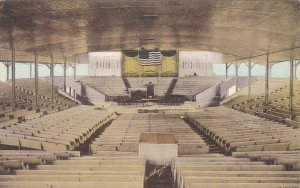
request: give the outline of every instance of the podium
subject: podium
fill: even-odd
[[[149,82],[147,85],[147,97],[152,96],[153,99],[154,96],[154,84],[153,86],[152,82]]]

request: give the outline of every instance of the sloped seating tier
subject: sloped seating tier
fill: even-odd
[[[43,115],[42,111],[43,112],[49,109],[44,108],[40,109],[35,109],[34,106],[34,97],[32,93],[25,91],[24,91],[17,89],[16,92],[16,103],[15,105],[16,111],[13,111],[11,105],[11,87],[8,83],[2,82],[0,82],[0,127],[4,127],[2,125],[7,123],[8,120],[9,122],[8,123],[14,123],[18,122],[18,118],[24,119],[24,116],[29,117],[37,117]],[[48,101],[45,102],[48,103]]]
[[[17,79],[16,82],[16,100],[15,109],[13,112],[11,105],[11,87],[10,83],[0,82],[0,128],[22,121],[26,119],[32,119],[37,118],[44,115],[64,110],[77,105],[76,103],[61,95],[54,88],[54,95],[55,99],[53,102],[50,98],[51,93],[51,89],[50,85],[43,81],[39,80],[39,88],[40,90],[38,98],[39,102],[39,106],[37,109],[35,106],[35,97],[33,92],[34,90],[34,84],[32,79]]]
[[[113,119],[116,114],[112,112],[98,110],[91,106],[78,106],[64,111],[39,118],[29,121],[8,126],[4,129],[0,129],[0,145],[12,146],[16,146],[20,148],[30,148],[56,152],[57,151],[67,151],[72,150],[87,140],[91,135],[105,124]]]
[[[77,151],[57,152],[54,153],[45,151],[37,150],[0,150],[0,174],[9,174],[14,172],[14,170],[21,169],[32,169],[36,167],[37,165],[48,164],[53,164],[55,160],[60,159],[67,159],[71,157],[79,157],[81,152]]]
[[[202,132],[211,138],[227,152],[236,151],[258,151],[287,150],[295,150],[300,149],[300,130],[291,128],[285,125],[270,121],[251,115],[221,106],[222,107],[217,107],[207,108],[204,112],[186,113],[186,118],[196,125]]]
[[[139,146],[139,142],[140,134],[149,132],[152,133],[173,133],[175,136],[179,145],[179,155],[199,153],[209,153],[209,147],[199,135],[176,114],[162,114],[150,113],[148,114],[123,114],[110,125],[99,137],[95,139],[91,145],[91,149],[92,153],[96,153],[100,151],[113,151],[134,152],[138,152]]]
[[[244,158],[236,158],[228,156],[226,157],[220,154],[207,154],[205,155],[199,155],[191,157],[190,156],[178,158],[174,163],[173,168],[173,173],[175,182],[178,188],[190,188],[207,187],[222,188],[226,187],[235,188],[255,188],[259,187],[264,188],[273,188],[290,187],[297,188],[299,181],[300,171],[284,171],[284,165],[267,165],[263,162],[254,162]]]
[[[257,77],[257,80],[251,83],[251,95],[255,96],[253,97],[259,96],[263,96],[265,93],[265,78],[261,78]],[[271,93],[274,92],[279,91],[287,87],[289,83],[289,81],[288,79],[272,78],[270,79],[269,80],[269,90]],[[237,94],[237,96],[248,96],[248,87],[244,87],[246,88],[242,88]]]
[[[81,77],[80,82],[87,85],[105,95],[106,95],[108,100],[114,100],[118,101],[117,97],[129,97],[129,94],[125,85],[121,77],[115,76],[99,76],[97,77]],[[211,87],[220,83],[224,78],[222,77],[205,77],[192,76],[188,77],[177,78],[178,80],[171,94],[175,96],[183,96],[188,98],[192,100],[194,96],[206,90]],[[155,97],[164,97],[169,89],[174,78],[170,77],[135,77],[127,77],[128,82],[131,88],[145,88],[150,81],[154,86],[154,93]]]
[[[239,158],[248,158],[254,161],[263,161],[269,164],[275,164],[282,165],[286,166],[287,169],[294,170],[300,170],[300,150],[297,150],[293,151],[266,151],[246,152],[237,152],[233,153],[233,156]]]
[[[194,96],[206,90],[211,87],[220,83],[224,78],[222,77],[210,77],[204,76],[206,77],[194,76],[190,76],[188,77],[179,77],[172,93],[174,95],[178,95],[187,96],[187,97],[192,99],[193,97]]]
[[[17,170],[15,175],[10,175],[0,176],[0,187],[8,187],[13,188],[22,187],[41,188],[39,187],[68,188],[81,188],[92,187],[111,188],[143,188],[146,161],[136,156],[131,158],[111,157],[109,154],[105,156],[96,156],[72,157],[67,160],[56,160],[53,165],[38,165],[36,170]]]
[[[293,100],[294,98],[293,112],[290,111],[289,104],[289,93],[288,80],[284,79],[272,79],[271,84],[270,92],[269,99],[269,104],[265,106],[263,93],[258,93],[264,91],[264,89],[252,86],[252,91],[254,91],[249,99],[246,93],[245,89],[238,93],[238,96],[225,103],[225,106],[247,113],[268,119],[276,122],[285,123],[290,126],[295,128],[299,128],[300,126],[300,81],[296,80],[294,84],[294,93]]]
[[[154,90],[155,96],[159,96],[160,97],[165,96],[166,93],[173,79],[172,77],[147,77],[139,78],[133,77],[129,77],[127,78],[132,88],[145,88],[148,83],[151,82],[154,86]]]
[[[51,93],[52,89],[51,84],[43,80],[39,80],[38,83],[39,89],[39,93],[40,97],[49,100],[47,101],[51,101]],[[30,92],[34,93],[35,87],[34,89],[35,83],[34,85],[35,80],[33,79],[17,79],[16,81],[16,85],[19,90]],[[56,87],[53,91],[54,97],[53,95],[54,100],[53,102],[56,103],[62,104],[66,106],[72,107],[77,105],[77,103],[60,94],[59,93]]]
[[[115,97],[122,96],[129,96],[128,92],[126,91],[126,87],[121,77],[115,76],[106,76],[108,77],[103,76],[99,76],[97,77],[81,77],[80,80],[81,83],[89,85],[92,88],[102,93],[107,96]]]

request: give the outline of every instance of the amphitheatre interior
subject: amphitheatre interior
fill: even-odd
[[[0,0],[0,70],[0,130],[0,188],[197,188],[300,188],[300,0],[294,0],[93,0]],[[283,71],[288,70],[289,76],[285,78],[274,77],[272,67],[283,62],[287,65]],[[27,78],[17,78],[16,70],[19,63],[30,67]],[[257,65],[264,66],[264,76],[253,76]],[[224,75],[216,75],[213,68],[218,64],[224,67]],[[87,65],[88,75],[78,75],[79,65]],[[40,65],[46,66],[50,74],[44,77],[40,76]],[[247,76],[241,75],[240,66],[247,66]],[[63,68],[63,75],[58,77],[55,67]],[[236,70],[234,75],[229,75],[229,68]],[[71,70],[72,76],[66,75]]]

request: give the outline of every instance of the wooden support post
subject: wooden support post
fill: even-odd
[[[77,78],[77,61],[76,60],[78,59],[75,58],[73,70],[73,79],[76,80]]]
[[[289,95],[289,109],[292,113],[293,111],[293,92],[294,88],[293,90],[294,82],[294,60],[291,56],[290,63],[290,85],[289,90],[290,88]]]
[[[6,76],[6,80],[9,80],[9,65],[10,67],[9,63],[7,66],[6,64],[6,68],[7,72],[6,70],[7,75]]]
[[[6,67],[6,81],[10,80],[9,79],[9,65],[5,65]]]
[[[14,45],[12,39],[10,41],[10,45],[12,54],[11,58],[12,58],[11,64],[11,68],[12,74],[11,72],[12,78],[12,87],[11,104],[12,110],[15,110],[16,100],[15,92],[16,88],[15,81],[16,77],[15,79],[15,50]]]
[[[252,71],[252,66],[251,59],[249,59],[248,64],[248,99],[252,98],[251,97],[251,85]]]
[[[54,99],[54,62],[52,53],[50,51],[50,57],[51,61],[50,68],[51,84],[51,100],[53,103]]]
[[[265,105],[268,105],[269,103],[269,54],[267,54],[266,57],[267,58],[266,61],[265,78]]]
[[[225,70],[226,80],[228,77],[228,64],[227,61],[225,67],[226,65]]]
[[[30,78],[32,78],[32,63],[28,63],[30,64]]]
[[[76,61],[73,68],[74,70],[74,74],[73,79],[76,80],[77,78],[77,65]]]
[[[226,79],[228,79],[228,71],[229,67],[233,64],[232,63],[228,64],[227,61],[225,67],[226,65],[226,70],[225,68],[226,72]]]
[[[67,58],[65,58],[64,61],[64,67],[63,65],[64,73],[64,91],[67,92],[66,89],[67,88],[66,83],[66,75],[67,65],[66,64]]]
[[[37,90],[39,90],[38,85],[38,59],[37,54],[34,54],[34,58],[35,70],[35,107],[38,108],[39,104],[38,99],[38,95],[39,91]]]
[[[235,64],[235,68],[236,74],[235,73],[236,78],[235,82],[236,86],[236,94],[238,91],[238,83],[239,85],[238,76],[239,76],[238,72],[240,64],[239,65],[238,60]]]

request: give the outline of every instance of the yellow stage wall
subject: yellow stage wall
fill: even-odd
[[[174,77],[178,76],[178,69],[177,54],[173,56],[169,57],[165,56],[162,57],[160,65],[151,65],[143,66],[139,64],[139,57],[138,55],[134,57],[130,57],[123,54],[123,68],[122,75],[128,77],[149,76]]]

